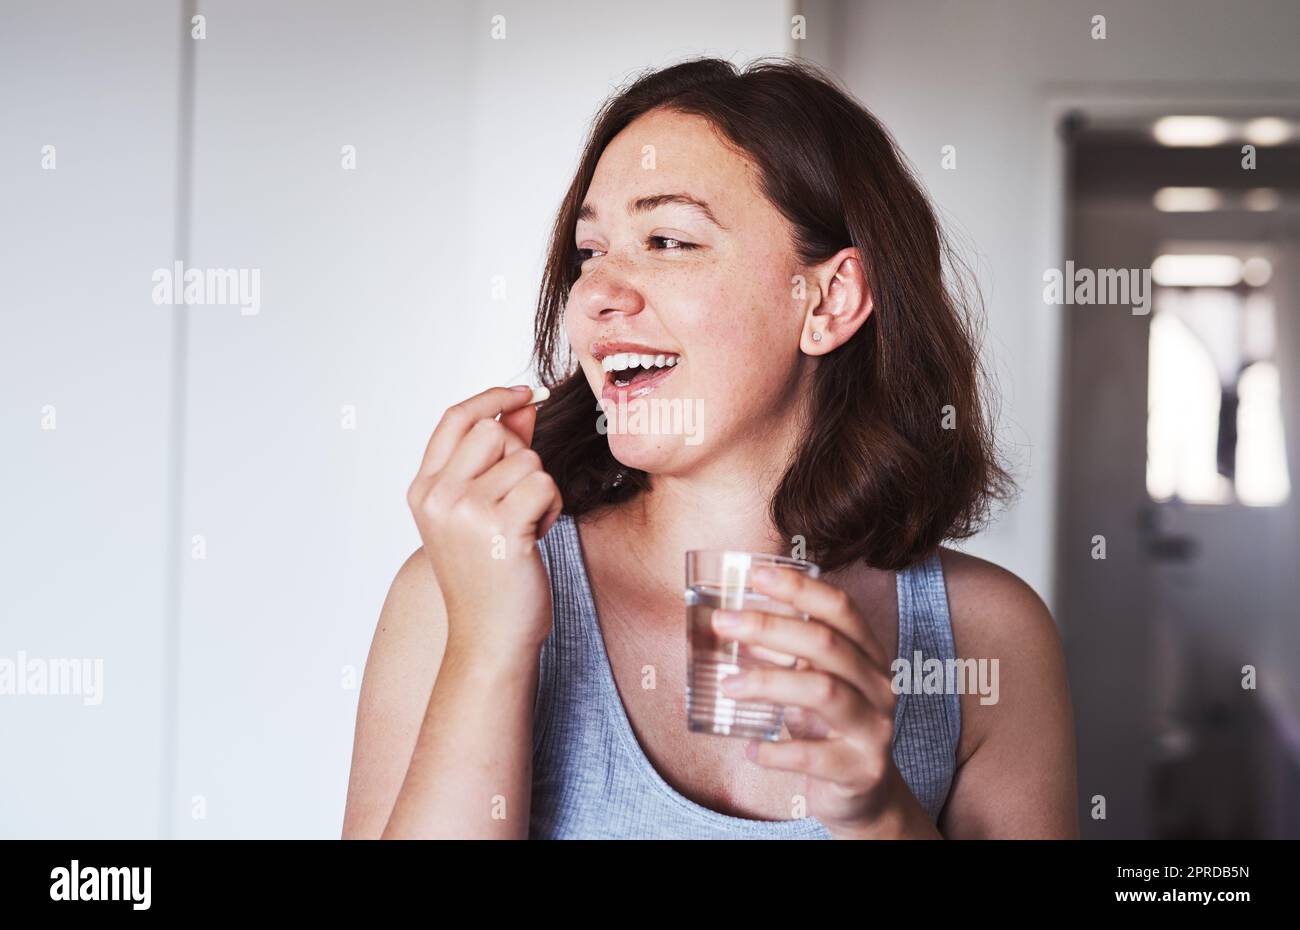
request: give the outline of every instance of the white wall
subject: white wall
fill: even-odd
[[[0,311],[0,446],[4,450],[0,507],[0,661],[82,659],[103,662],[102,704],[86,704],[87,695],[0,694],[0,837],[148,837],[157,833],[162,739],[162,634],[164,622],[172,321],[169,310],[150,301],[150,275],[172,252],[177,120],[178,14],[171,4],[118,5],[83,2],[6,4],[0,14],[0,279],[6,292]],[[54,170],[42,169],[42,148],[54,145]]]

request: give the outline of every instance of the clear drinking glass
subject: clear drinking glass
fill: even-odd
[[[752,590],[750,572],[758,567],[801,572],[816,579],[820,568],[813,562],[758,553],[716,550],[694,550],[686,552],[687,672],[686,700],[688,727],[691,731],[771,741],[777,740],[784,722],[784,706],[764,701],[733,699],[720,690],[722,680],[743,670],[764,666],[795,667],[795,657],[719,636],[712,626],[712,615],[716,609],[755,610],[808,620],[808,616]]]

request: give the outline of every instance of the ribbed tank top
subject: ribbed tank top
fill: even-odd
[[[638,742],[617,689],[600,630],[577,528],[571,515],[562,515],[538,544],[551,583],[554,625],[541,650],[534,719],[530,838],[649,839],[832,838],[829,831],[816,817],[772,821],[730,816],[694,802],[673,788],[652,765]],[[958,694],[901,694],[897,698],[892,757],[904,780],[933,820],[937,819],[951,787],[960,728]],[[911,662],[918,649],[925,658],[952,659],[954,652],[945,585],[938,552],[896,574],[899,622],[899,655]]]

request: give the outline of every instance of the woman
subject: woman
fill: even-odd
[[[977,348],[959,301],[943,284],[943,240],[928,202],[880,123],[825,77],[800,63],[758,62],[741,73],[723,60],[699,59],[645,75],[601,110],[553,230],[536,325],[536,365],[551,397],[539,410],[528,387],[488,389],[445,412],[407,496],[424,544],[399,570],[380,617],[362,688],[344,837],[1075,837],[1077,832],[1072,718],[1059,639],[1044,603],[1012,573],[939,544],[971,535],[1009,487],[980,398]],[[802,546],[824,571],[820,580],[769,580],[765,593],[812,616],[810,622],[742,612],[726,636],[800,658],[798,666],[749,672],[735,695],[787,705],[791,726],[778,741],[756,743],[688,732],[684,719],[683,552],[719,547],[785,555]],[[999,693],[907,693],[892,660],[924,658],[995,660]],[[698,412],[693,428],[625,429],[635,406]]]

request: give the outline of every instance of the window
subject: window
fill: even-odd
[[[1147,492],[1156,502],[1179,498],[1190,503],[1270,506],[1286,501],[1289,491],[1280,403],[1279,376],[1275,361],[1275,302],[1265,289],[1272,269],[1261,256],[1186,253],[1175,256],[1162,255],[1155,265],[1176,271],[1157,276],[1149,343],[1147,466]],[[1206,279],[1214,279],[1217,286],[1200,286]],[[1235,267],[1238,273],[1224,276],[1224,269]],[[1175,275],[1185,274],[1184,284]]]

